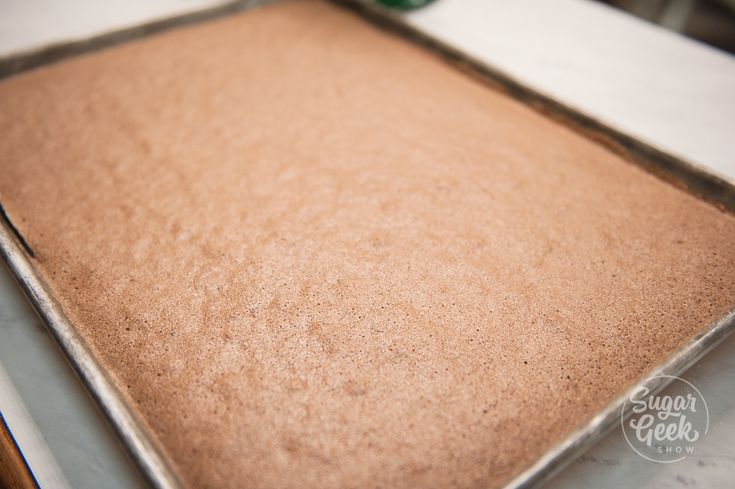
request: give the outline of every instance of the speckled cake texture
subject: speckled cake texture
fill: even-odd
[[[326,3],[306,1],[266,7],[68,60],[0,82],[0,202],[37,255],[33,261],[84,338],[160,442],[184,483],[190,488],[491,488],[506,482],[637,377],[735,304],[735,219],[652,176],[589,140],[455,70],[426,52]]]

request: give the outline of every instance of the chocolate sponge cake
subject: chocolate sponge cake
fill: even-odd
[[[485,488],[501,486],[647,370],[735,304],[735,218],[654,177],[600,145],[453,68],[431,54],[323,1],[284,2],[139,40],[21,74],[0,82],[0,203],[35,254],[32,261],[91,350],[150,429],[185,485],[194,488]]]

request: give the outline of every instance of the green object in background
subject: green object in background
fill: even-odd
[[[403,10],[409,10],[414,9],[425,6],[434,0],[377,0],[377,2],[381,4],[390,8],[398,9]]]

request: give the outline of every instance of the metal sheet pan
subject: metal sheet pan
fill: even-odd
[[[598,142],[657,176],[730,212],[735,214],[735,185],[691,163],[676,158],[606,126],[600,122],[536,92],[522,83],[403,23],[401,18],[361,0],[332,0],[379,26],[434,52],[459,68],[567,126]],[[61,309],[50,290],[33,266],[33,253],[0,207],[0,253],[50,332],[105,415],[149,483],[157,489],[182,487],[171,464],[143,421],[136,415]],[[510,481],[506,488],[532,488],[546,481],[617,426],[626,406],[625,400],[644,386],[655,394],[671,381],[662,375],[680,375],[735,330],[735,306],[727,314],[711,324],[703,325],[699,333],[640,378]],[[240,0],[228,4],[111,33],[85,40],[60,44],[0,60],[0,78],[76,55],[181,26],[229,14],[275,0]]]

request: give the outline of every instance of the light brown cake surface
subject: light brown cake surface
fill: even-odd
[[[188,488],[397,488],[494,487],[508,480],[643,372],[735,304],[735,219],[660,181],[594,143],[481,84],[419,49],[321,1],[269,7],[142,40],[26,73],[0,83],[0,202],[37,255],[34,262],[79,330],[162,445]]]

